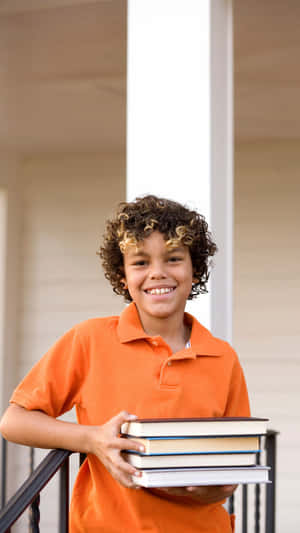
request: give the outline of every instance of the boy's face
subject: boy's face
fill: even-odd
[[[155,230],[149,237],[138,243],[138,249],[134,246],[128,246],[124,254],[124,268],[125,274],[124,281],[127,285],[130,294],[138,309],[144,328],[154,317],[163,319],[177,315],[179,319],[182,318],[187,299],[191,291],[193,279],[193,268],[188,246],[181,246],[175,249],[168,249],[162,234]]]

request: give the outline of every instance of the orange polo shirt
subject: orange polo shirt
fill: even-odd
[[[124,409],[142,418],[159,417],[196,417],[249,416],[248,394],[242,370],[236,354],[227,343],[216,338],[190,315],[185,314],[185,320],[191,324],[191,347],[173,354],[161,337],[150,337],[143,331],[135,305],[131,304],[117,317],[90,319],[74,327],[61,338],[55,344],[33,368],[13,393],[11,401],[31,410],[41,410],[53,417],[57,417],[75,406],[78,422],[83,424],[100,425]],[[199,533],[232,533],[230,517],[221,504],[202,505],[159,496],[146,489],[136,490],[123,487],[115,480],[95,456],[90,455],[80,469],[74,487],[70,510],[70,533],[90,533],[94,532],[117,533],[174,533],[178,532]]]

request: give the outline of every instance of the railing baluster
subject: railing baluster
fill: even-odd
[[[29,529],[30,533],[40,533],[40,527],[39,529],[40,519],[40,495],[38,494],[36,498],[33,501],[30,506],[29,517],[30,515],[30,522]]]
[[[59,533],[68,533],[68,525],[69,519],[68,521],[69,511],[69,457],[67,457],[59,472],[59,529]]]
[[[260,533],[260,520],[261,516],[260,511],[260,486],[261,485],[257,484],[255,486],[255,533]]]
[[[248,531],[248,488],[246,484],[245,483],[242,487],[242,533],[247,533]]]
[[[229,499],[228,505],[228,509],[229,515],[234,514],[234,494],[232,494]]]
[[[38,494],[31,504],[29,510],[29,529],[30,533],[39,533],[40,513],[40,495]],[[34,460],[35,452],[33,447],[31,447],[30,450],[30,474],[32,474],[34,470]]]
[[[256,483],[255,488],[255,533],[260,533],[260,485]],[[259,452],[257,455],[257,465],[261,465],[261,456]]]
[[[278,432],[274,431],[269,431],[267,436],[266,443],[266,460],[267,464],[271,467],[270,475],[270,479],[271,483],[267,484],[266,491],[266,533],[275,533],[275,509],[276,487],[276,439]]]
[[[31,475],[34,469],[34,462],[35,452],[33,447],[31,447],[30,450],[30,473]]]
[[[7,468],[7,442],[2,436],[1,451],[1,473],[2,471],[1,478],[1,508],[4,507],[6,500],[6,490]]]

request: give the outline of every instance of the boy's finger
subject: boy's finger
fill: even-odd
[[[134,479],[130,476],[126,475],[120,475],[119,480],[119,482],[128,488],[135,488],[137,487],[135,481],[134,483]]]
[[[122,459],[120,458],[119,460],[115,461],[114,465],[117,469],[130,476],[135,476],[139,477],[141,475],[140,471]]]
[[[114,424],[118,429],[118,432],[120,429],[122,424],[127,421],[135,420],[137,417],[136,415],[128,413],[128,412],[124,410],[122,411],[113,417],[111,418],[110,422]]]
[[[111,467],[110,471],[113,476],[118,482],[127,487],[132,488],[136,486],[136,478],[140,477],[141,473],[133,467],[127,463],[123,461],[118,463],[116,461]]]
[[[239,485],[223,485],[222,488],[225,494],[232,493],[235,491],[238,486]]]
[[[110,469],[110,472],[114,478],[115,479],[121,484],[127,487],[131,486],[132,480],[131,474],[124,472],[118,468],[114,465],[114,467]]]
[[[124,438],[123,437],[114,439],[112,446],[120,450],[130,450],[139,452],[143,453],[145,451],[145,447],[141,444],[133,440]]]

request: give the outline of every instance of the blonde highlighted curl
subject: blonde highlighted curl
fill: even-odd
[[[198,213],[176,202],[152,195],[148,195],[137,199],[133,202],[124,202],[120,203],[115,217],[107,221],[102,244],[98,253],[101,259],[105,275],[111,284],[115,293],[124,296],[126,302],[133,301],[128,290],[121,281],[124,277],[124,271],[123,254],[128,246],[136,246],[154,231],[158,231],[163,234],[167,247],[172,249],[182,245],[188,246],[190,252],[193,268],[193,276],[197,280],[193,285],[188,299],[192,299],[198,295],[207,292],[207,282],[209,278],[212,263],[210,259],[216,252],[217,248],[208,229],[207,223],[204,217]]]

